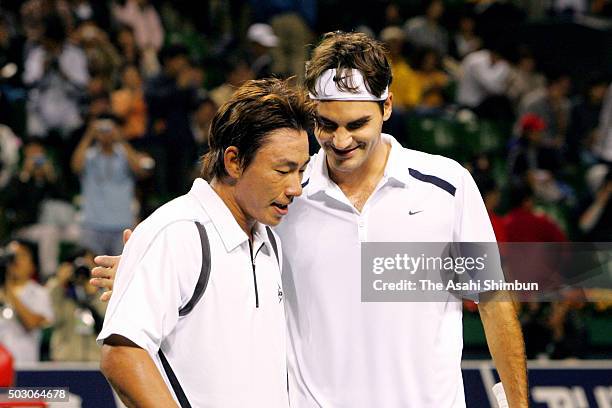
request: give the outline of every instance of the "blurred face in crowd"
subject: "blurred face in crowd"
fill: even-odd
[[[168,75],[172,77],[176,77],[179,73],[188,68],[190,64],[187,55],[178,55],[173,57],[166,59],[165,64],[165,70]]]
[[[589,97],[593,104],[598,104],[602,103],[604,99],[607,92],[608,85],[605,83],[597,83],[599,84],[594,84],[589,90]]]
[[[435,51],[431,50],[424,55],[421,65],[420,69],[425,72],[432,72],[437,70],[439,63],[438,55]]]
[[[525,56],[527,57],[522,57],[519,61],[518,65],[521,70],[525,72],[531,72],[535,71],[536,64],[534,58]]]
[[[257,151],[252,161],[241,173],[235,184],[235,197],[238,204],[248,217],[266,225],[277,225],[288,212],[288,206],[296,196],[301,195],[302,191],[301,183],[303,173],[309,160],[308,139],[306,131],[286,128],[281,128],[268,133],[263,144]]]
[[[562,76],[550,84],[549,88],[549,92],[550,96],[554,99],[566,97],[570,91],[571,85],[571,81],[569,76]]]
[[[236,66],[228,76],[228,83],[234,86],[238,87],[248,80],[254,79],[255,75],[246,62],[242,61],[241,63]]]
[[[205,127],[209,126],[217,110],[216,104],[211,100],[206,100],[200,104],[195,112],[195,120],[199,127]]]
[[[473,18],[464,16],[460,19],[459,24],[459,29],[461,33],[467,34],[471,34],[473,33],[475,28],[475,23]]]
[[[430,19],[437,20],[441,17],[444,11],[444,6],[442,1],[440,0],[433,0],[430,4],[427,10],[427,15]]]
[[[316,121],[315,134],[318,141],[326,153],[329,170],[334,173],[347,174],[358,170],[369,164],[370,160],[377,160],[384,151],[381,135],[383,123],[390,117],[392,109],[392,93],[384,103],[382,113],[379,103],[367,101],[318,101],[316,107]]]
[[[45,173],[44,166],[47,161],[46,148],[40,144],[36,142],[30,142],[25,146],[24,151],[24,164],[30,162],[33,166],[33,171],[34,177],[42,177]]]
[[[8,267],[7,271],[10,278],[16,281],[21,282],[26,281],[32,277],[36,269],[32,253],[28,247],[18,242],[11,242],[9,245],[9,249],[15,256],[13,262]]]
[[[128,65],[124,70],[122,74],[122,78],[123,86],[127,88],[135,90],[136,89],[140,89],[142,86],[142,79],[139,71],[134,65]]]
[[[115,141],[119,139],[119,129],[117,125],[113,120],[109,119],[98,119],[93,123],[96,140],[101,144],[103,148],[110,148]]]
[[[393,38],[386,41],[385,42],[386,44],[392,57],[400,57],[402,52],[404,41],[401,39],[397,38]]]
[[[134,35],[132,31],[126,28],[124,28],[118,33],[117,40],[119,44],[120,44],[122,48],[129,48],[135,46],[135,39]]]

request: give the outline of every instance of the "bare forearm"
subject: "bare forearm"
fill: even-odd
[[[76,174],[80,174],[82,171],[84,166],[86,154],[88,148],[91,144],[94,139],[86,134],[79,143],[71,159],[71,167],[72,171]]]
[[[177,407],[175,402],[168,388],[164,382],[157,368],[148,353],[144,350],[137,347],[115,346],[105,344],[102,348],[101,370],[123,401],[128,407],[147,408],[162,407]]]
[[[528,406],[526,360],[522,333],[514,305],[506,293],[489,294],[487,299],[479,304],[479,310],[482,322],[484,327],[488,345],[497,370],[501,379],[511,408]]]
[[[140,161],[141,157],[139,153],[134,149],[131,146],[128,142],[122,141],[122,145],[125,149],[129,167],[136,176],[137,177],[142,177],[144,173],[141,166]]]

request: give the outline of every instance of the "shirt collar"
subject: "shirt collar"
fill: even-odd
[[[195,197],[208,215],[219,234],[227,251],[230,252],[248,240],[247,234],[243,231],[227,206],[219,196],[205,180],[197,177],[193,184],[189,194]],[[256,224],[255,228],[260,227]]]
[[[388,160],[384,171],[383,178],[387,180],[391,179],[402,184],[405,188],[409,185],[410,179],[408,165],[402,154],[403,147],[397,140],[390,135],[382,133],[380,138],[383,142],[391,145]],[[321,191],[329,191],[328,189],[332,188],[336,185],[329,176],[328,168],[326,162],[326,156],[324,150],[321,148],[315,157],[308,183],[308,196],[311,196]]]

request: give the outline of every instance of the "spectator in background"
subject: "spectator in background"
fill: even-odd
[[[520,47],[517,63],[513,66],[509,77],[508,94],[514,106],[517,107],[524,96],[533,90],[545,87],[546,82],[546,78],[536,70],[537,66],[536,60],[530,50],[525,47]]]
[[[198,156],[199,158],[209,151],[209,133],[212,120],[219,106],[214,101],[206,91],[200,90],[198,93],[198,100],[196,108],[192,116],[191,126],[197,146]],[[199,168],[199,164],[196,164],[195,169]]]
[[[508,116],[509,102],[505,101],[511,69],[509,64],[496,48],[490,47],[472,53],[465,57],[461,64],[461,71],[457,93],[457,102],[461,105],[471,109],[480,116],[489,116],[491,105],[499,104],[496,108],[502,110],[501,114],[492,116]]]
[[[235,53],[235,54],[228,56],[225,61],[226,66],[225,70],[226,74],[226,79],[224,83],[211,91],[210,95],[217,105],[220,106],[230,99],[235,90],[245,82],[254,78],[254,73],[251,69],[246,60],[240,53]]]
[[[511,147],[509,152],[508,161],[510,172],[515,182],[522,180],[526,182],[528,178],[528,173],[534,171],[541,169],[553,169],[556,167],[550,163],[546,163],[542,146],[543,135],[546,130],[547,125],[542,118],[532,113],[528,113],[521,117],[519,123],[519,137]]]
[[[14,87],[21,87],[22,83],[24,52],[24,39],[16,32],[15,27],[12,27],[10,22],[1,9],[0,11],[0,84],[8,84]]]
[[[126,0],[123,7],[114,1],[111,7],[113,16],[121,24],[130,29],[121,29],[118,35],[118,40],[123,50],[131,54],[124,54],[127,60],[126,63],[130,63],[135,64],[136,50],[132,47],[135,45],[138,50],[140,65],[143,75],[148,78],[152,77],[158,74],[160,69],[157,56],[162,47],[164,39],[164,30],[158,13],[154,6],[150,4],[148,0]]]
[[[250,26],[247,32],[247,39],[250,43],[250,67],[253,72],[255,79],[260,79],[272,77],[274,72],[272,70],[273,62],[271,51],[278,46],[279,41],[277,36],[274,33],[270,25],[261,23],[257,23]]]
[[[95,265],[93,261],[94,255],[88,250],[79,250],[68,259],[60,265],[55,276],[48,281],[46,286],[49,291],[54,310],[55,318],[50,344],[51,359],[55,361],[100,361],[100,349],[96,343],[96,337],[101,329],[107,304],[100,301],[98,290],[89,281],[89,270]]]
[[[279,45],[272,50],[272,54],[274,63],[272,71],[279,75],[287,77],[296,75],[299,82],[304,79],[305,65],[308,53],[308,46],[313,40],[312,28],[316,25],[316,0],[249,0],[254,16],[254,22],[265,22],[271,25],[275,34],[279,39]]]
[[[533,113],[527,113],[521,118],[519,124],[520,133],[518,139],[510,148],[508,160],[512,181],[516,183],[527,183],[534,191],[537,197],[547,202],[556,202],[563,198],[564,188],[554,176],[561,166],[560,157],[555,150],[546,146],[543,142],[547,127],[543,119]]]
[[[611,164],[612,162],[612,84],[610,84],[607,90],[601,111],[596,136],[596,140],[593,146],[593,151],[596,157],[602,161]]]
[[[6,267],[6,280],[0,283],[0,305],[4,305],[4,309],[0,315],[0,342],[9,350],[17,364],[27,362],[39,361],[39,352],[42,328],[52,324],[54,318],[50,298],[47,290],[33,279],[37,268],[33,249],[25,241],[15,241],[9,242],[7,249],[11,254],[12,259]]]
[[[567,241],[566,235],[560,227],[550,218],[544,214],[535,211],[535,201],[533,191],[527,184],[521,183],[515,183],[512,187],[510,195],[511,199],[511,209],[504,219],[505,228],[507,233],[508,242],[563,242]]]
[[[118,118],[111,114],[102,114],[90,122],[86,132],[73,155],[71,163],[72,170],[81,177],[83,215],[81,235],[81,243],[98,254],[120,254],[122,250],[122,230],[133,226],[135,219],[133,209],[135,178],[144,175],[140,162],[141,156],[123,138]]]
[[[415,51],[413,66],[415,74],[415,82],[412,86],[419,90],[419,97],[418,108],[428,110],[441,108],[446,104],[445,90],[449,83],[449,77],[441,68],[440,56],[436,50],[432,48],[422,48]]]
[[[112,110],[123,122],[122,132],[127,141],[140,138],[145,135],[147,123],[147,109],[144,94],[144,88],[142,79],[138,68],[134,65],[125,65],[121,74],[121,87],[112,93]]]
[[[118,73],[121,62],[121,58],[117,51],[108,38],[107,34],[98,27],[92,20],[84,22],[77,28],[75,37],[87,56],[89,72],[93,76],[101,77],[103,81],[110,83],[115,83],[118,77]]]
[[[561,149],[565,143],[570,120],[571,104],[568,96],[571,86],[571,79],[567,74],[559,73],[550,73],[547,77],[547,85],[542,88],[534,90],[523,97],[519,109],[519,117],[523,117],[526,113],[532,113],[542,118],[546,126],[542,141],[542,145],[557,150]]]
[[[147,78],[149,78],[155,75],[159,72],[159,64],[156,56],[153,60],[153,66],[148,66],[139,49],[136,44],[133,28],[122,24],[118,29],[114,38],[114,42],[122,59],[122,65],[132,65],[137,66],[143,75]]]
[[[46,0],[27,0],[21,5],[20,14],[27,43],[25,53],[28,54],[32,47],[37,45],[43,40],[46,23],[45,20],[52,16],[56,16],[60,18],[63,26],[69,33],[73,26],[73,21],[71,9],[67,1],[63,0],[52,1]]]
[[[70,204],[62,200],[63,194],[55,164],[44,146],[38,140],[32,140],[23,147],[24,160],[20,170],[11,180],[8,185],[2,192],[2,202],[10,229],[16,231],[14,236],[38,243],[40,266],[40,271],[43,277],[49,276],[56,271],[61,238],[72,241],[76,239],[76,232],[72,224],[74,212]]]
[[[572,161],[577,163],[582,159],[593,162],[593,158],[585,157],[584,153],[589,152],[596,138],[597,129],[608,85],[606,78],[594,73],[588,81],[584,92],[572,108],[571,117],[567,139],[567,155]]]
[[[79,100],[89,79],[86,57],[82,50],[70,44],[67,39],[65,28],[61,19],[56,15],[48,18],[45,23],[44,37],[41,45],[35,48],[27,55],[23,80],[30,89],[27,109],[28,117],[27,129],[30,135],[41,138],[46,138],[51,130],[57,130],[63,138],[82,124],[79,107]]]
[[[130,27],[133,31],[137,47],[144,53],[149,52],[158,53],[162,48],[164,37],[164,30],[158,13],[154,6],[150,4],[148,0],[126,0],[125,4],[121,5],[117,2],[113,2],[112,6],[112,14],[119,23]]]
[[[190,180],[192,164],[196,160],[195,153],[195,143],[191,129],[191,123],[190,119],[197,100],[198,78],[197,74],[190,66],[187,49],[181,45],[172,45],[163,49],[160,56],[163,66],[163,70],[159,75],[147,82],[145,89],[145,97],[149,115],[148,136],[145,147],[153,157],[157,165],[155,174],[156,191],[162,198],[175,197],[187,191]]]
[[[452,44],[452,56],[460,61],[469,54],[481,48],[482,44],[481,38],[475,32],[476,24],[474,16],[469,12],[464,12],[459,18],[458,25],[458,29],[453,38]]]
[[[7,185],[17,170],[19,159],[19,150],[21,142],[9,127],[3,124],[0,124],[0,192]]]
[[[449,37],[445,28],[440,24],[440,20],[444,12],[444,2],[441,0],[425,0],[424,15],[411,18],[405,23],[404,28],[406,35],[407,41],[416,47],[427,47],[435,49],[441,55],[445,57],[448,53]]]
[[[107,2],[91,0],[71,0],[71,4],[72,14],[75,20],[75,25],[78,25],[83,22],[90,21],[94,21],[98,27],[105,31],[110,30],[110,11]]]
[[[386,45],[389,51],[390,62],[392,70],[393,80],[390,86],[390,90],[393,94],[394,107],[406,110],[412,109],[419,103],[421,94],[419,88],[414,85],[417,80],[415,72],[405,59],[403,53],[405,45],[405,34],[401,28],[393,26],[389,26],[382,30],[380,34],[380,38]]]

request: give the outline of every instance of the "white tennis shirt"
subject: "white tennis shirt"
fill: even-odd
[[[288,214],[276,230],[283,242],[284,258],[283,274],[289,337],[288,356],[290,404],[294,408],[348,408],[395,407],[435,408],[464,407],[465,403],[460,365],[462,349],[462,305],[456,301],[428,303],[361,303],[360,244],[366,242],[495,242],[495,237],[482,198],[470,174],[455,161],[404,148],[389,135],[382,135],[384,142],[392,144],[383,178],[361,211],[357,211],[339,188],[328,176],[325,156],[322,151],[313,157],[306,175],[303,195],[294,201]]]
[[[252,264],[248,238],[221,199],[203,179],[197,179],[189,193],[165,204],[136,228],[124,250],[102,330],[98,338],[99,342],[113,334],[123,335],[150,353],[169,388],[173,389],[158,356],[160,346],[192,407],[238,408],[249,407],[287,407],[286,327],[279,266],[264,226],[256,223],[253,244],[255,273]],[[202,298],[188,315],[179,318],[178,310],[191,299],[200,274],[202,258],[201,240],[194,220],[204,225],[210,241],[211,269],[208,284]],[[277,238],[280,257],[280,242]]]

